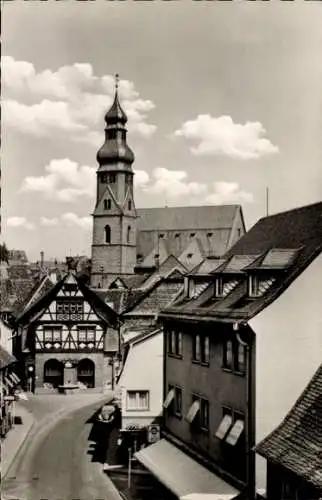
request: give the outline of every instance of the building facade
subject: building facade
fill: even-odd
[[[256,456],[252,447],[275,427],[289,410],[304,384],[308,382],[319,364],[322,350],[321,326],[319,308],[322,299],[320,281],[322,273],[322,202],[261,219],[247,234],[242,237],[223,259],[211,260],[198,267],[187,276],[184,293],[175,303],[159,314],[165,329],[164,350],[164,418],[166,439],[199,460],[247,495],[247,499],[254,499],[258,490],[266,491],[266,465],[262,457]]]
[[[29,305],[16,320],[15,327],[17,333],[15,349],[17,357],[23,361],[23,371],[22,376],[26,383],[26,387],[31,390],[47,387],[55,388],[66,385],[82,385],[90,388],[101,387],[110,381],[114,358],[120,349],[118,319],[116,313],[112,310],[75,275],[74,271],[70,269],[67,274],[42,295]]]

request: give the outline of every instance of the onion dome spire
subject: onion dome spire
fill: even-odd
[[[118,95],[119,79],[119,75],[115,74],[115,91],[114,100],[111,107],[105,115],[106,128],[105,126],[105,141],[103,145],[99,150],[97,154],[97,160],[100,166],[114,164],[120,162],[131,165],[134,161],[134,154],[126,142],[126,135],[127,131],[125,125],[127,122],[127,117],[120,104]]]
[[[110,124],[114,123],[119,121],[120,122],[125,124],[127,121],[127,117],[120,104],[118,95],[119,79],[119,74],[115,74],[115,92],[113,104],[105,116],[105,121],[107,125]]]

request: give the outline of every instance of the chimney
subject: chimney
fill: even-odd
[[[44,263],[44,251],[41,251],[40,254],[40,265],[41,269],[43,269]]]

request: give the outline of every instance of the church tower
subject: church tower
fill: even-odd
[[[96,203],[93,215],[92,266],[91,277],[91,286],[97,288],[107,288],[110,282],[117,277],[133,275],[136,262],[136,221],[137,217],[133,194],[133,180],[134,174],[132,168],[134,160],[134,155],[127,143],[126,137],[127,133],[126,127],[127,117],[120,104],[118,94],[118,75],[116,75],[116,84],[114,100],[112,106],[105,116],[105,141],[97,154],[97,159],[99,166],[97,173],[97,184]]]

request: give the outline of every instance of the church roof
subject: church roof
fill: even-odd
[[[191,229],[231,229],[237,212],[241,210],[240,205],[214,205],[212,206],[199,206],[143,208],[137,209],[138,219],[138,231],[145,231],[166,230],[178,230],[187,231]]]
[[[280,425],[276,429],[257,445],[256,452],[271,462],[279,465],[289,470],[310,483],[314,486],[322,489],[322,374],[322,365],[320,365],[313,378]]]

